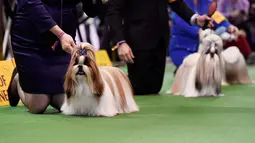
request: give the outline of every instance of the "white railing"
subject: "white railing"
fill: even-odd
[[[4,29],[4,35],[2,47],[2,51],[3,51],[2,53],[5,60],[8,59],[12,58],[11,42],[10,32],[11,28],[12,20],[10,17],[6,18],[5,7],[4,7],[2,12],[3,14],[3,19],[2,19],[5,31]],[[13,10],[16,4],[16,0],[9,0],[9,3],[12,10]]]

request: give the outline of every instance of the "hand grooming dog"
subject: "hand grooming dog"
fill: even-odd
[[[85,43],[81,43],[80,47],[75,49],[72,55],[72,58],[66,75],[65,86],[66,97],[63,105],[61,111],[66,115],[74,115],[97,116],[102,116],[111,117],[123,113],[128,113],[135,112],[139,111],[139,108],[135,102],[132,87],[128,78],[120,69],[113,67],[97,67],[95,60],[95,54],[92,45]]]

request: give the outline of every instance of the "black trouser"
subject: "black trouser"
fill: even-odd
[[[134,60],[134,64],[128,64],[128,75],[130,79],[132,85],[134,89],[135,94],[137,95],[154,94],[158,94],[162,86],[164,76],[166,60],[166,49],[164,45],[164,42],[160,42],[156,49],[146,51],[134,52],[134,56],[135,56]]]

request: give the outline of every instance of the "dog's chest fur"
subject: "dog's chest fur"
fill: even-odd
[[[68,103],[73,103],[69,105],[72,106],[73,110],[75,111],[77,115],[84,115],[84,113],[87,113],[89,117],[90,115],[95,116],[96,111],[98,106],[98,101],[96,97],[96,96],[93,95],[90,87],[84,82],[84,83],[79,83],[75,90],[76,92],[74,96],[70,98],[70,102]]]

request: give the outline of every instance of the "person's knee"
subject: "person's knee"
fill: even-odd
[[[59,94],[57,95],[52,95],[52,98],[50,104],[51,106],[60,111],[61,108],[65,98],[65,94]]]
[[[43,106],[39,106],[32,104],[33,105],[29,105],[28,108],[29,112],[33,114],[43,114],[46,110],[48,106],[49,105],[45,106],[47,105]]]
[[[163,81],[160,80],[156,81],[150,80],[146,80],[148,81],[131,81],[135,95],[139,95],[154,94],[158,94],[160,92],[162,85]]]
[[[49,106],[50,100],[49,96],[42,94],[39,95],[35,94],[29,94],[25,93],[26,106],[28,109],[30,113],[36,114],[40,114],[44,113],[44,112],[47,108]]]
[[[138,87],[134,87],[134,91],[135,95],[145,95],[154,94],[158,94],[159,93],[161,88],[157,87],[151,88],[146,87],[148,88],[144,87],[140,87],[142,86]]]

